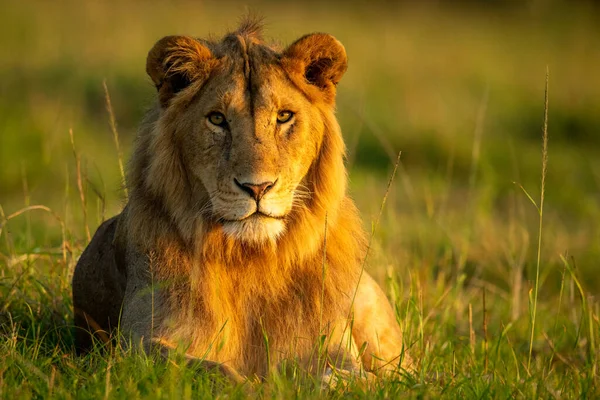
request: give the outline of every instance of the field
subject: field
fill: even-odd
[[[441,2],[361,4],[313,2],[284,5],[266,0],[249,5],[230,2],[44,2],[3,0],[0,30],[0,223],[0,398],[166,398],[262,396],[276,398],[362,397],[371,398],[598,398],[600,357],[600,127],[600,8],[592,3],[535,2],[507,5],[498,2],[447,4]],[[155,91],[144,71],[146,54],[155,41],[167,34],[222,35],[250,10],[266,17],[267,36],[285,44],[308,32],[327,31],[346,45],[350,68],[338,88],[338,116],[348,148],[349,187],[373,239],[366,268],[384,288],[394,304],[408,351],[419,363],[413,374],[398,374],[367,386],[358,382],[324,391],[309,380],[274,377],[263,383],[237,387],[184,366],[181,362],[161,363],[128,352],[96,353],[81,358],[74,356],[70,281],[75,263],[100,222],[117,213],[126,202],[119,160],[127,161],[138,122],[154,100]],[[388,191],[388,183],[400,151],[400,161]],[[118,131],[120,150],[116,149],[114,131]]]

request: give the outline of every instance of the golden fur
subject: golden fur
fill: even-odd
[[[258,24],[249,21],[219,42],[176,36],[162,38],[148,54],[147,72],[158,89],[158,103],[145,120],[138,135],[127,178],[130,199],[122,213],[101,226],[78,263],[73,280],[73,290],[78,346],[83,350],[91,344],[88,332],[111,331],[120,320],[121,329],[148,350],[152,341],[168,348],[183,346],[190,357],[205,358],[246,375],[264,376],[286,359],[294,359],[312,371],[320,337],[326,334],[327,344],[321,355],[329,359],[326,365],[347,369],[358,369],[358,350],[365,341],[368,345],[361,359],[368,370],[399,365],[403,342],[391,308],[382,291],[365,272],[359,284],[366,243],[357,210],[346,192],[345,147],[334,113],[335,87],[346,69],[346,55],[342,44],[327,34],[306,35],[280,53],[262,41]],[[254,199],[242,185],[274,181],[262,197]],[[280,123],[275,119],[283,109],[294,112],[290,122]],[[212,124],[210,115],[217,111],[226,118],[223,125]]]

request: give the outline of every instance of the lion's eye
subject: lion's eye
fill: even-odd
[[[294,113],[290,111],[286,110],[278,112],[277,117],[277,122],[281,124],[290,121],[294,115]]]
[[[225,116],[222,113],[218,112],[212,112],[207,117],[210,123],[217,126],[221,126],[221,127],[225,126],[226,122]]]

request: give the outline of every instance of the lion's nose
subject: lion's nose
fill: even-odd
[[[247,193],[258,202],[275,184],[278,181],[273,182],[267,181],[269,182],[263,182],[259,184],[251,183],[247,182],[241,183],[234,177],[234,181],[237,186],[245,192]]]

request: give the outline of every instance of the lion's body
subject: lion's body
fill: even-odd
[[[122,213],[101,226],[78,263],[72,283],[77,326],[86,330],[111,332],[120,321],[121,330],[148,349],[153,342],[170,348],[184,346],[188,355],[226,364],[243,374],[263,376],[283,360],[292,358],[312,369],[321,336],[326,336],[326,354],[346,359],[343,369],[356,366],[358,346],[369,343],[363,359],[368,370],[388,361],[397,366],[402,350],[401,334],[387,299],[366,273],[359,282],[366,244],[357,210],[346,193],[343,140],[333,113],[335,86],[345,69],[345,54],[339,42],[327,35],[312,35],[301,39],[280,55],[259,39],[256,28],[249,24],[219,43],[172,36],[160,41],[149,54],[148,72],[159,89],[159,104],[149,114],[140,131],[128,175],[129,201]],[[291,122],[274,122],[274,116],[280,110],[293,110]],[[90,346],[89,336],[84,333],[76,335],[79,347]],[[257,193],[259,185],[247,183],[269,181],[268,190]]]

